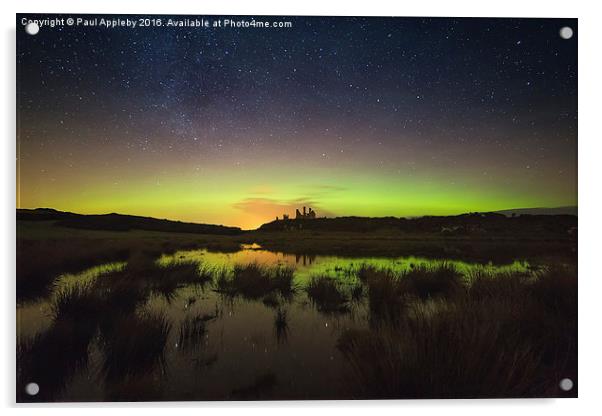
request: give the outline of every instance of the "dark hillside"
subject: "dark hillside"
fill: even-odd
[[[577,222],[577,217],[572,215],[523,215],[511,217],[495,213],[472,213],[455,216],[428,216],[416,218],[403,218],[387,217],[381,218],[351,217],[279,220],[262,225],[258,230],[265,231],[289,231],[304,230],[308,231],[365,232],[387,231],[414,234],[462,235],[473,236],[535,236],[568,237],[576,232]]]
[[[83,215],[59,211],[44,208],[40,209],[30,210],[17,209],[17,220],[40,221],[56,220],[55,225],[70,228],[119,231],[137,230],[158,231],[180,233],[187,233],[233,235],[239,234],[243,231],[237,227],[230,227],[219,225],[199,224],[137,216],[115,214],[115,213],[99,215]]]

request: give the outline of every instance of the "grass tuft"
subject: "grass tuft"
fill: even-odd
[[[182,322],[180,326],[178,338],[178,346],[184,350],[192,350],[199,347],[206,333],[206,323],[215,319],[216,315],[206,315],[187,316]]]
[[[286,299],[290,299],[294,292],[293,280],[294,276],[294,268],[277,267],[271,268],[254,263],[248,264],[236,264],[230,274],[225,271],[220,271],[216,280],[216,291],[232,296],[241,296],[245,298],[254,300],[268,297],[270,295],[279,294]]]
[[[404,273],[402,277],[408,290],[412,292],[422,299],[426,299],[443,296],[452,296],[460,292],[464,288],[463,276],[454,266],[448,263],[443,263],[432,268],[424,266],[413,267],[408,271]]]
[[[338,312],[347,312],[349,309],[348,298],[343,292],[337,281],[330,277],[326,276],[313,276],[305,289],[310,299],[317,307],[322,312],[327,312],[331,313]]]
[[[150,373],[159,365],[163,365],[165,361],[164,357],[165,349],[171,325],[164,314],[147,313],[143,315],[129,315],[115,322],[110,331],[102,333],[102,342],[104,354],[104,360],[102,368],[106,380],[110,382],[122,380],[129,377]]]

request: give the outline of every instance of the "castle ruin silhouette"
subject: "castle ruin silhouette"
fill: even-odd
[[[300,212],[298,208],[297,210],[296,208],[295,219],[315,219],[316,217],[316,212],[310,207],[305,207],[305,206],[302,208],[303,212]],[[290,218],[288,214],[283,214],[282,220],[289,220]],[[279,217],[276,217],[277,222],[279,219]]]

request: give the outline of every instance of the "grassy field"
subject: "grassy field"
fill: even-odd
[[[205,248],[211,251],[230,252],[238,251],[243,243],[257,243],[267,250],[295,254],[308,254],[350,256],[373,256],[390,257],[407,255],[500,263],[509,262],[518,258],[529,259],[533,258],[545,263],[549,260],[573,262],[576,258],[576,241],[571,238],[555,238],[533,241],[494,237],[446,236],[427,234],[411,234],[388,231],[366,233],[305,231],[279,232],[252,231],[233,236],[134,230],[125,231],[88,230],[55,226],[53,221],[17,221],[17,298],[35,297],[41,294],[59,273],[75,272],[100,264],[115,261],[123,261],[142,252],[151,255],[171,253],[180,250]]]
[[[188,233],[171,233],[137,230],[123,231],[85,230],[54,226],[54,221],[17,221],[17,298],[27,298],[43,295],[53,279],[62,273],[76,272],[92,266],[115,261],[124,261],[141,254],[157,256],[163,253],[170,253],[180,250],[202,248],[224,251],[239,250],[240,241],[232,237],[217,235],[200,235]]]

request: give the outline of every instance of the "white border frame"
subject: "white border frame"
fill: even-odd
[[[11,4],[2,3],[3,34],[1,64],[3,138],[2,143],[3,164],[0,170],[3,199],[2,209],[3,233],[1,255],[5,273],[1,276],[4,305],[2,340],[0,344],[3,374],[0,378],[1,403],[13,412],[39,410],[47,414],[79,413],[84,409],[94,415],[107,410],[120,414],[143,410],[145,414],[164,415],[166,407],[177,408],[177,412],[196,413],[200,411],[239,413],[264,416],[268,413],[305,414],[309,411],[323,413],[341,410],[351,416],[373,411],[381,413],[419,412],[423,414],[468,415],[504,415],[511,413],[541,412],[547,415],[590,414],[602,409],[597,400],[602,372],[600,361],[601,354],[599,308],[602,280],[596,254],[602,229],[600,216],[602,197],[599,183],[602,178],[600,158],[600,98],[602,94],[600,84],[600,7],[594,2],[559,1],[529,2],[522,0],[508,0],[493,2],[471,0],[400,2],[373,0],[364,3],[339,0],[307,0],[288,3],[272,0],[196,2],[183,0],[145,1],[102,0],[85,2],[74,0],[47,1],[30,0]],[[273,15],[396,16],[547,17],[579,18],[579,250],[579,399],[467,400],[396,401],[232,402],[204,402],[113,404],[109,403],[79,404],[15,405],[15,198],[16,192],[15,135],[15,17],[16,13],[69,13]]]

